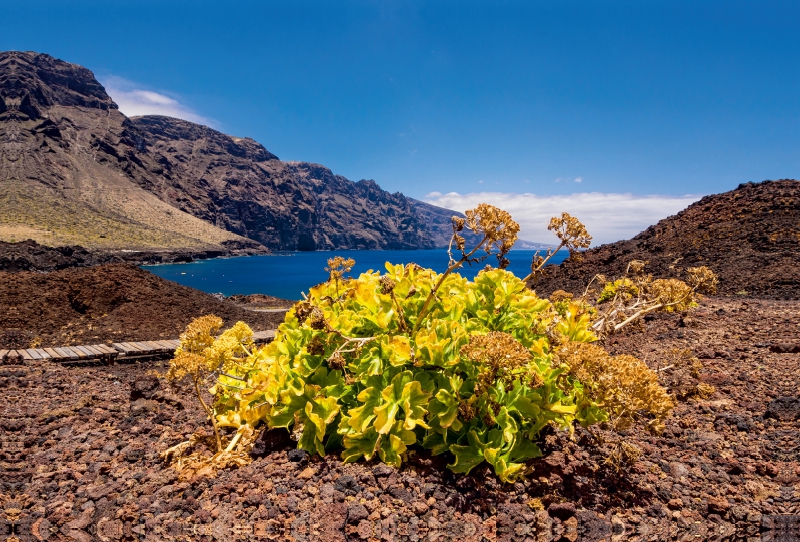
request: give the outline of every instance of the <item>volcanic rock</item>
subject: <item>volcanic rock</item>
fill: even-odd
[[[602,274],[609,278],[622,276],[631,260],[643,260],[649,262],[645,270],[657,277],[686,278],[685,269],[689,267],[707,266],[719,276],[719,294],[796,299],[800,298],[800,180],[779,180],[744,184],[729,192],[704,197],[676,215],[663,220],[629,240],[599,246],[583,253],[580,259],[570,257],[560,265],[548,267],[546,276],[535,286],[538,293],[548,295],[559,288],[580,295],[594,276]]]
[[[33,52],[0,52],[0,169],[0,239],[18,241],[29,238],[50,246],[80,244],[89,249],[164,249],[219,250],[267,248],[281,250],[350,249],[415,249],[445,246],[451,231],[449,218],[456,213],[384,191],[371,179],[354,183],[318,164],[282,161],[253,139],[232,137],[202,125],[162,116],[125,117],[88,69]]]
[[[283,319],[283,313],[249,311],[205,293],[165,280],[139,268],[123,264],[110,264],[87,268],[72,268],[46,273],[19,272],[15,273],[0,273],[0,348],[27,348],[36,341],[43,347],[126,341],[145,341],[177,338],[194,318],[206,314],[214,314],[222,318],[227,327],[240,320],[246,322],[256,331],[274,329]]]

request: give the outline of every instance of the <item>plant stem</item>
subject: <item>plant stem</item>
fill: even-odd
[[[468,254],[463,254],[460,260],[454,263],[442,274],[432,290],[431,291],[425,301],[422,308],[418,314],[412,333],[417,333],[423,318],[436,292],[441,286],[446,277],[453,271],[458,268],[474,254],[486,242],[487,238],[485,235],[478,245]]]
[[[222,444],[221,439],[214,414],[210,408],[205,402],[202,397],[198,379],[193,379],[195,388],[196,394],[203,408],[207,414],[211,419],[216,441],[217,447],[217,452],[222,451]]]
[[[409,329],[405,320],[404,312],[397,299],[393,291],[389,293],[393,301],[395,306],[398,313],[399,325],[402,332],[408,333]]]
[[[564,247],[566,243],[564,241],[556,248],[556,250],[549,254],[541,263],[536,269],[531,271],[531,273],[521,280],[523,283],[527,283],[527,281],[533,278],[535,274],[537,274],[546,264],[560,249]]]

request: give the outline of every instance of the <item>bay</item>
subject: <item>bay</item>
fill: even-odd
[[[328,259],[338,255],[357,261],[350,275],[355,276],[369,270],[384,272],[386,262],[397,264],[413,263],[442,272],[447,269],[448,257],[445,250],[383,250],[379,251],[330,251],[278,253],[267,255],[201,260],[189,263],[142,266],[147,270],[163,278],[209,293],[220,293],[224,295],[260,293],[291,300],[301,299],[301,292],[307,292],[309,288],[327,279],[326,267]],[[508,257],[511,263],[508,269],[519,277],[525,277],[530,271],[531,262],[536,250],[512,250]],[[461,275],[471,279],[487,264],[496,265],[497,261],[493,255],[483,263],[464,267],[458,271]],[[568,251],[562,250],[550,259],[553,264],[561,263],[568,255]]]

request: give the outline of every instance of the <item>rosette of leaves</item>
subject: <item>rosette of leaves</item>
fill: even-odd
[[[285,427],[297,435],[299,448],[322,455],[341,448],[344,461],[378,458],[388,464],[399,465],[409,445],[420,445],[436,454],[452,453],[451,470],[465,473],[486,460],[502,480],[511,481],[522,475],[525,460],[541,455],[536,442],[540,432],[548,423],[567,430],[575,420],[585,424],[608,419],[604,412],[586,399],[581,383],[556,364],[547,333],[559,332],[565,340],[594,341],[587,318],[560,318],[547,300],[538,298],[519,278],[501,268],[482,271],[473,282],[453,273],[446,277],[415,265],[386,265],[386,273],[368,272],[353,280],[337,276],[311,289],[306,299],[289,311],[273,342],[254,353],[248,368],[230,376],[221,375],[217,408],[224,420],[253,425],[263,422],[272,428]],[[435,284],[440,284],[423,315],[422,310]]]
[[[526,287],[526,283],[503,269],[520,227],[506,212],[483,203],[462,218],[454,217],[449,268],[442,274],[414,265],[385,265],[386,272],[369,271],[356,278],[344,277],[355,262],[338,257],[328,261],[329,280],[311,289],[307,297],[288,312],[272,343],[249,353],[246,360],[226,363],[214,389],[216,418],[221,426],[253,428],[261,424],[290,430],[302,449],[322,455],[340,449],[345,462],[376,458],[399,467],[409,446],[421,446],[436,454],[450,454],[452,471],[464,473],[487,461],[502,481],[510,482],[523,475],[526,460],[541,455],[537,442],[546,425],[571,431],[574,421],[586,426],[609,420],[609,414],[630,419],[651,404],[641,398],[638,387],[616,395],[596,373],[599,365],[577,364],[574,357],[558,355],[557,349],[598,340],[592,328],[595,311],[585,303],[564,296],[555,306]],[[566,214],[550,222],[553,230],[571,251],[587,246],[590,238],[580,222]],[[454,272],[464,264],[478,263],[494,253],[498,259],[498,268],[486,267],[472,282]],[[466,227],[478,236],[479,244],[469,250],[461,233]],[[625,411],[627,397],[638,401]]]

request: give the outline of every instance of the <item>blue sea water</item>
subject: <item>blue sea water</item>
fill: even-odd
[[[445,250],[388,250],[384,251],[349,251],[277,253],[273,255],[252,256],[203,260],[190,263],[142,266],[147,270],[163,278],[209,293],[221,293],[225,295],[260,293],[292,300],[302,299],[301,292],[307,292],[309,288],[327,279],[326,267],[328,259],[338,255],[355,259],[356,263],[350,275],[355,276],[368,270],[385,272],[384,263],[402,264],[413,263],[442,272],[447,269],[448,257]],[[532,258],[536,251],[530,250],[514,250],[507,256],[511,263],[508,269],[518,276],[523,277],[529,273]],[[483,263],[465,267],[458,271],[463,276],[471,279],[487,264],[496,265],[497,261],[493,255]],[[568,251],[559,251],[550,261],[554,264],[561,263],[568,255]]]

